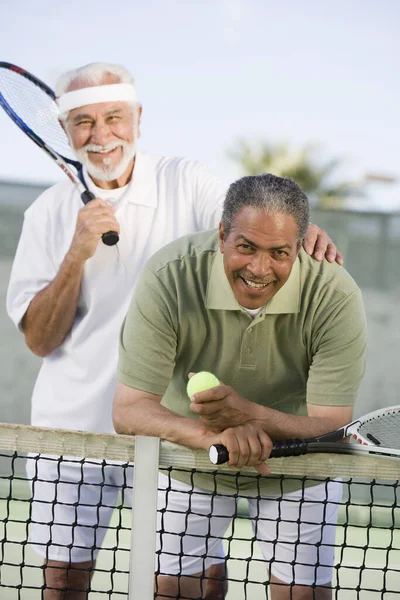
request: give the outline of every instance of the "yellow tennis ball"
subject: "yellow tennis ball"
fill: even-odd
[[[210,388],[218,386],[220,383],[217,377],[211,373],[206,371],[201,371],[192,376],[189,380],[187,386],[187,393],[190,399],[194,394],[210,389]]]

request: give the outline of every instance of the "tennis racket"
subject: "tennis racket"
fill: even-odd
[[[82,164],[77,161],[69,144],[68,139],[58,120],[58,109],[54,91],[43,82],[22,68],[6,62],[0,62],[0,104],[12,121],[55,162],[78,188],[82,200],[85,205],[96,197],[88,189],[82,174]],[[110,231],[102,235],[103,243],[109,246],[115,245],[119,240],[118,233]]]
[[[342,428],[314,438],[286,440],[274,443],[269,458],[275,458],[300,455],[310,453],[334,453],[357,454],[368,454],[400,457],[400,406],[394,406],[377,410],[355,420]],[[223,464],[229,461],[229,453],[224,445],[212,445],[209,451],[210,462],[214,464]],[[336,442],[348,437],[356,440],[358,444],[346,443],[340,444]]]

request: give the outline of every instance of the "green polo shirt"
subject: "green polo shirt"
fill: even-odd
[[[143,269],[121,332],[118,380],[130,387],[163,396],[162,404],[172,410],[188,417],[194,418],[186,391],[189,372],[210,371],[249,400],[290,414],[307,415],[307,403],[319,405],[346,406],[353,405],[365,367],[366,321],[360,290],[345,269],[325,261],[319,263],[301,251],[293,266],[289,279],[254,319],[238,304],[225,274],[216,231],[208,231],[183,237],[160,250],[148,262]],[[273,493],[272,478],[263,478],[262,485]],[[195,484],[214,487],[199,475]],[[220,482],[232,480],[229,476],[220,475]],[[236,489],[236,480],[231,484]]]

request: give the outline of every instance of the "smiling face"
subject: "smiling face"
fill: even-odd
[[[100,187],[110,187],[109,183],[114,183],[111,187],[118,187],[126,184],[130,177],[132,172],[137,140],[140,135],[139,128],[141,111],[141,107],[135,107],[125,102],[114,101],[88,105],[71,110],[64,126],[70,142],[79,161],[85,166],[95,182]],[[106,77],[101,84],[105,85],[119,82],[113,77]],[[72,85],[67,91],[75,91]]]
[[[294,216],[281,213],[271,213],[248,206],[236,215],[229,233],[225,238],[222,222],[219,229],[220,248],[223,258],[225,273],[235,296],[239,304],[248,309],[254,309],[259,308],[266,304],[288,280],[293,265],[300,250],[301,245],[298,239],[298,229]]]

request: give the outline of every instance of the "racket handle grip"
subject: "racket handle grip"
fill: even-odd
[[[229,461],[229,453],[227,449],[224,445],[220,444],[213,444],[209,449],[209,458],[211,463],[216,465],[223,464]]]
[[[119,236],[117,232],[110,231],[102,234],[102,240],[105,245],[110,246],[117,244],[119,240]],[[85,205],[92,200],[95,199],[95,195],[91,192],[89,190],[85,190],[81,195],[82,201]]]
[[[118,243],[119,239],[119,236],[117,232],[110,231],[105,233],[102,236],[102,240],[104,244],[108,246],[112,246]]]
[[[269,458],[276,458],[288,456],[296,456],[306,454],[308,450],[308,445],[307,441],[300,439],[296,439],[294,440],[288,440],[274,443],[270,454]],[[227,463],[229,460],[229,453],[226,447],[221,444],[215,444],[210,447],[209,452],[209,457],[212,464],[218,465]]]
[[[279,442],[274,443],[270,454],[270,458],[276,458],[288,456],[297,456],[308,453],[308,444],[306,440],[302,439],[295,439],[293,440],[287,440]]]

